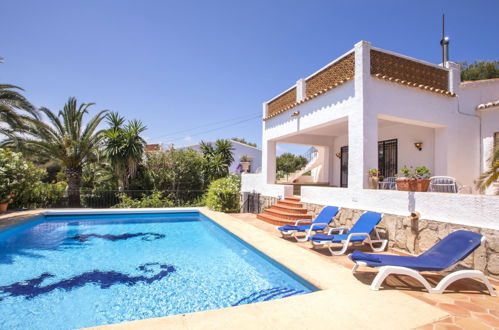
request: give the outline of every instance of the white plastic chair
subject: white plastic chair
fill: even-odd
[[[435,176],[430,178],[430,184],[429,191],[434,192],[439,192],[458,193],[459,189],[456,179],[452,177],[446,176]]]

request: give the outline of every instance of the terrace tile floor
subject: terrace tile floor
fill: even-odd
[[[428,294],[420,283],[407,276],[390,276],[383,285],[382,290],[399,290],[408,295],[447,312],[449,316],[416,329],[425,330],[458,329],[499,329],[499,298],[490,296],[486,288],[481,282],[469,279],[459,281],[451,285],[445,294]],[[280,236],[275,226],[257,219],[255,214],[243,213],[241,214],[229,214],[234,218],[254,226],[275,236]],[[352,268],[353,264],[346,256],[338,256],[332,257],[327,249],[323,250],[316,250],[311,248],[310,243],[299,243],[291,239],[297,245],[313,253],[321,255],[329,262],[341,265],[347,268]],[[370,284],[376,274],[375,270],[363,267],[353,275],[360,281],[366,284]],[[425,276],[433,286],[443,277],[440,275],[430,274]],[[497,291],[499,287],[499,281],[491,279],[492,284]],[[396,251],[388,251],[388,253],[403,253]],[[368,247],[360,250],[369,251]]]

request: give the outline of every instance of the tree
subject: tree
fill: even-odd
[[[232,164],[234,160],[233,153],[232,153],[234,149],[230,140],[222,139],[220,139],[215,141],[215,153],[216,155],[220,155],[222,160],[229,168],[231,164]]]
[[[192,149],[180,150],[172,147],[164,152],[147,153],[144,166],[153,184],[153,189],[163,191],[167,191],[175,195],[177,199],[182,199],[187,196],[192,192],[192,196],[197,196],[205,187],[205,183],[203,174],[204,162],[204,158],[198,153]]]
[[[12,199],[22,198],[32,190],[37,183],[41,181],[45,171],[37,167],[32,163],[24,159],[21,153],[17,153],[6,149],[0,149],[0,204],[8,202]]]
[[[206,197],[206,206],[213,210],[223,212],[238,212],[240,208],[239,204],[240,198],[241,177],[230,173],[227,177],[218,179],[212,182],[209,187]]]
[[[12,132],[9,128],[20,126],[22,117],[26,115],[30,115],[37,118],[38,113],[34,106],[18,91],[25,91],[17,86],[9,84],[0,84],[0,122],[4,122],[8,126],[0,125],[0,134],[8,136],[12,134]],[[4,59],[0,56],[0,64]],[[19,111],[26,112],[26,114],[21,113]]]
[[[461,80],[464,81],[469,81],[487,79],[499,78],[499,61],[476,61],[470,65],[466,62],[462,63]]]
[[[215,142],[215,147],[211,143],[207,143],[201,140],[200,146],[200,150],[203,155],[205,161],[204,172],[207,183],[226,176],[229,174],[229,168],[234,160],[233,154],[232,153],[233,149],[231,141],[227,140],[220,139]]]
[[[78,106],[76,98],[70,97],[63,109],[56,114],[47,108],[39,109],[48,119],[47,123],[36,117],[23,118],[21,125],[12,124],[12,128],[16,131],[10,138],[7,144],[15,146],[28,155],[35,155],[59,162],[65,170],[65,175],[68,186],[69,207],[80,207],[80,191],[82,171],[84,164],[98,161],[98,149],[103,138],[103,130],[97,130],[107,111],[102,109],[85,124],[84,119],[93,103],[83,103]]]
[[[304,167],[308,162],[306,157],[302,156],[298,156],[291,153],[284,153],[276,158],[276,166],[277,172],[287,176],[288,175],[295,172],[300,169]]]
[[[482,174],[479,179],[477,183],[477,187],[482,193],[490,186],[495,183],[499,182],[499,145],[496,145],[493,150],[492,154],[488,161],[489,163],[489,169]],[[496,192],[499,196],[499,188]]]
[[[204,157],[206,158],[210,157],[214,155],[215,151],[212,144],[208,142],[201,141],[200,144],[200,150]]]
[[[245,144],[253,147],[257,147],[256,143],[249,142],[247,141],[243,138],[234,138],[236,137],[232,138],[231,140]]]
[[[134,178],[143,155],[146,141],[139,135],[147,129],[140,120],[133,120],[124,125],[125,119],[115,112],[111,112],[106,117],[110,128],[105,133],[105,153],[115,171],[120,188],[124,189],[128,189],[130,179]]]

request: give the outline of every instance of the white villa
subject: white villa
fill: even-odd
[[[312,171],[314,183],[301,186],[300,196],[302,202],[346,207],[405,215],[410,211],[419,211],[427,219],[499,229],[499,197],[480,195],[475,188],[476,179],[487,169],[488,159],[494,144],[499,142],[499,79],[468,82],[460,82],[460,65],[450,62],[437,65],[374,47],[369,42],[361,41],[354,48],[306,78],[301,79],[282,93],[263,104],[262,173],[243,175],[242,192],[259,192],[262,196],[283,197],[293,195],[293,184],[276,184],[276,144],[281,143],[313,146],[318,152],[307,169]],[[379,169],[383,177],[393,177],[404,167],[426,166],[433,176],[447,176],[455,178],[459,186],[459,193],[419,192],[368,189],[368,169]],[[493,194],[496,187],[491,187],[486,194]]]
[[[229,173],[241,173],[241,169],[240,162],[242,156],[247,156],[250,162],[249,173],[256,173],[261,172],[262,158],[262,149],[234,140],[230,139],[233,147],[232,153],[234,158],[234,161],[229,168]],[[192,149],[199,152],[200,150],[200,144],[194,144],[181,147],[178,148],[182,150],[188,149]],[[216,142],[212,141],[210,143],[214,144]]]

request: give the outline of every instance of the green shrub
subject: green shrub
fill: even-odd
[[[5,149],[0,149],[0,203],[11,202],[16,200],[20,201],[30,196],[35,187],[41,183],[41,179],[45,175],[46,171],[37,167],[32,163],[23,159],[22,154],[13,152]]]
[[[427,167],[423,166],[419,166],[415,168],[414,172],[414,176],[418,179],[429,179],[431,175],[431,173]]]
[[[31,188],[14,200],[13,208],[40,208],[63,207],[67,207],[66,190],[67,186],[66,182],[63,181],[52,184],[40,182],[36,184]]]
[[[213,210],[217,211],[226,212],[238,212],[240,208],[239,204],[240,198],[240,176],[231,174],[224,178],[218,179],[212,182],[209,187],[206,197],[206,206]]]
[[[156,191],[149,195],[142,195],[142,199],[134,199],[130,197],[123,193],[120,198],[121,201],[117,204],[112,207],[115,208],[156,208],[173,207],[174,203],[168,198],[163,198],[161,192]]]

